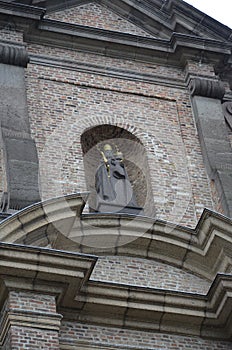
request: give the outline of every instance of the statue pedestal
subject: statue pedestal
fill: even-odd
[[[96,212],[107,213],[124,213],[136,215],[144,215],[143,208],[141,207],[129,206],[125,206],[108,202],[106,201],[101,201],[103,202],[99,202],[96,209]]]

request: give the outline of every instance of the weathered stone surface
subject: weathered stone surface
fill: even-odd
[[[220,100],[217,98],[197,96],[193,94],[192,100],[194,113],[199,136],[206,168],[210,178],[214,180],[226,215],[232,217],[232,209],[230,201],[230,196],[232,185],[232,171],[231,167],[232,161],[232,151],[227,132]],[[222,175],[220,175],[222,171]]]
[[[228,102],[223,103],[223,105],[222,105],[225,117],[225,119],[232,131],[232,102],[230,101],[226,101]]]
[[[231,299],[232,281],[231,276],[222,274],[218,275],[212,284],[210,292],[206,296],[180,292],[166,291],[106,283],[96,281],[88,283],[89,277],[97,257],[87,255],[64,252],[46,249],[18,246],[7,244],[0,244],[0,248],[2,259],[0,263],[0,270],[2,287],[0,295],[1,303],[5,301],[8,289],[17,297],[11,320],[13,326],[19,320],[23,326],[30,326],[36,316],[38,322],[36,327],[57,330],[59,326],[60,316],[54,312],[39,314],[43,304],[34,302],[37,306],[32,309],[30,318],[25,313],[25,307],[31,303],[35,293],[44,294],[44,300],[49,290],[49,296],[56,296],[57,305],[64,317],[71,317],[70,309],[75,320],[74,310],[78,310],[78,321],[83,320],[99,324],[103,321],[112,326],[125,326],[129,328],[136,328],[143,331],[148,330],[152,331],[156,330],[171,331],[177,334],[188,334],[208,337],[212,339],[217,338],[230,339],[232,335],[229,316],[231,312]],[[22,307],[20,303],[20,297],[25,301],[22,312],[18,312]]]
[[[231,257],[229,253],[231,230],[231,220],[209,211],[205,211],[196,229],[192,230],[185,227],[172,225],[166,222],[140,217],[134,217],[125,214],[97,215],[86,214],[81,216],[84,203],[82,194],[67,196],[48,201],[42,204],[37,204],[21,211],[19,215],[15,215],[1,223],[0,228],[2,241],[14,243],[26,243],[34,246],[50,244],[55,248],[96,254],[97,252],[111,254],[133,256],[166,262],[175,266],[181,267],[211,281],[217,272],[226,272],[231,263]],[[215,257],[220,256],[220,265]],[[56,235],[53,234],[56,229]]]
[[[225,89],[222,83],[218,81],[214,80],[204,79],[199,78],[195,78],[193,79],[192,79],[189,85],[190,92],[192,96],[198,95],[201,96],[213,98],[218,99],[222,99],[225,93]]]
[[[26,67],[29,62],[29,57],[27,52],[25,48],[21,47],[6,45],[1,45],[0,43],[0,63],[11,65]]]
[[[0,108],[1,113],[2,127],[7,128],[9,133],[16,132],[22,132],[26,134],[30,132],[29,123],[27,112],[26,95],[25,81],[24,74],[24,69],[20,67],[12,66],[4,64],[0,64],[0,99],[1,103]]]
[[[38,160],[35,142],[31,139],[29,122],[27,110],[26,91],[24,77],[24,71],[22,67],[15,67],[8,64],[19,64],[18,60],[22,58],[16,51],[8,50],[10,51],[4,51],[2,56],[5,64],[0,64],[0,72],[1,80],[0,84],[1,118],[1,133],[5,159],[6,181],[6,185],[2,199],[1,209],[6,212],[10,209],[17,210],[21,209],[40,200],[38,180]],[[9,61],[7,61],[7,53],[9,56]],[[25,52],[25,57],[24,58],[28,56]]]

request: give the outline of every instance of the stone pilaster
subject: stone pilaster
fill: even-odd
[[[0,348],[6,350],[19,350],[23,349],[34,350],[42,349],[53,350],[59,349],[59,334],[62,316],[57,310],[58,304],[70,305],[86,279],[88,279],[91,272],[96,261],[96,257],[72,253],[63,252],[52,250],[0,243]]]
[[[204,160],[208,175],[211,181],[215,182],[216,187],[219,194],[221,206],[225,215],[232,217],[232,195],[231,191],[232,185],[232,151],[228,136],[221,101],[225,92],[223,84],[211,76],[201,76],[201,74],[197,77],[195,73],[191,78],[191,73],[188,77],[188,84],[192,100],[193,111],[200,141]]]
[[[224,113],[225,119],[231,130],[232,130],[232,101],[228,101],[224,102],[222,106]]]
[[[5,43],[0,44],[0,94],[1,130],[1,134],[3,153],[3,165],[5,181],[5,186],[2,197],[1,210],[5,212],[12,209],[17,210],[40,200],[38,184],[38,160],[35,142],[31,137],[27,106],[24,69],[29,61],[27,50],[22,44],[17,44],[13,43],[8,45]]]
[[[56,303],[55,296],[50,294],[28,292],[10,289],[1,314],[0,333],[0,342],[2,345],[3,349],[19,350],[20,349],[42,349],[55,350],[59,349],[59,342],[58,333],[60,329],[60,324],[62,316],[56,312]]]
[[[29,61],[29,57],[25,47],[12,44],[13,45],[8,45],[4,43],[5,44],[0,44],[0,63],[6,64],[9,65],[13,65],[22,67],[26,67]]]

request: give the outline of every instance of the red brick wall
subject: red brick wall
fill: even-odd
[[[0,37],[2,41],[8,42],[23,43],[23,33],[22,31],[14,30],[14,24],[9,22],[9,24],[0,29]]]
[[[52,321],[53,317],[56,316],[56,306],[55,297],[52,296],[26,292],[18,292],[10,291],[7,306],[4,311],[12,315],[10,318],[11,322],[7,338],[4,345],[4,350],[19,350],[23,349],[34,350],[42,349],[53,350],[58,350],[59,348],[58,329],[53,328]],[[48,318],[49,322],[43,322],[46,317]]]
[[[91,276],[92,280],[98,280],[108,282],[120,283],[138,286],[143,286],[153,288],[157,288],[203,294],[206,294],[211,284],[210,282],[180,269],[174,267],[160,262],[131,257],[121,257],[107,256],[105,257],[99,257],[98,261]]]
[[[194,227],[204,207],[213,208],[212,197],[202,158],[199,142],[196,132],[189,97],[187,90],[138,81],[107,76],[75,70],[59,69],[36,64],[32,64],[28,67],[27,77],[28,101],[32,132],[37,144],[40,161],[42,188],[43,199],[68,193],[86,190],[85,177],[80,140],[82,133],[88,128],[101,124],[112,124],[126,129],[140,139],[146,149],[152,185],[154,201],[158,218]],[[75,52],[35,46],[30,46],[30,53],[44,54],[57,58],[63,55],[74,63],[83,63],[87,61],[91,63],[103,62],[113,68],[126,68],[132,72],[139,71],[142,67],[141,63],[109,58]],[[164,77],[171,76],[184,79],[184,75],[180,69],[150,64],[146,72],[155,76]],[[146,71],[146,64],[142,70]]]

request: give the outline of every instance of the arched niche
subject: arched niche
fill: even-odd
[[[154,217],[155,213],[154,203],[151,185],[148,162],[145,148],[140,139],[130,132],[120,127],[108,124],[103,124],[88,129],[81,135],[81,143],[83,154],[87,190],[90,191],[89,206],[94,212],[96,200],[95,177],[97,168],[101,164],[102,156],[100,152],[105,144],[111,144],[116,149],[120,150],[123,155],[123,161],[125,165],[138,205],[144,208],[144,215]]]

